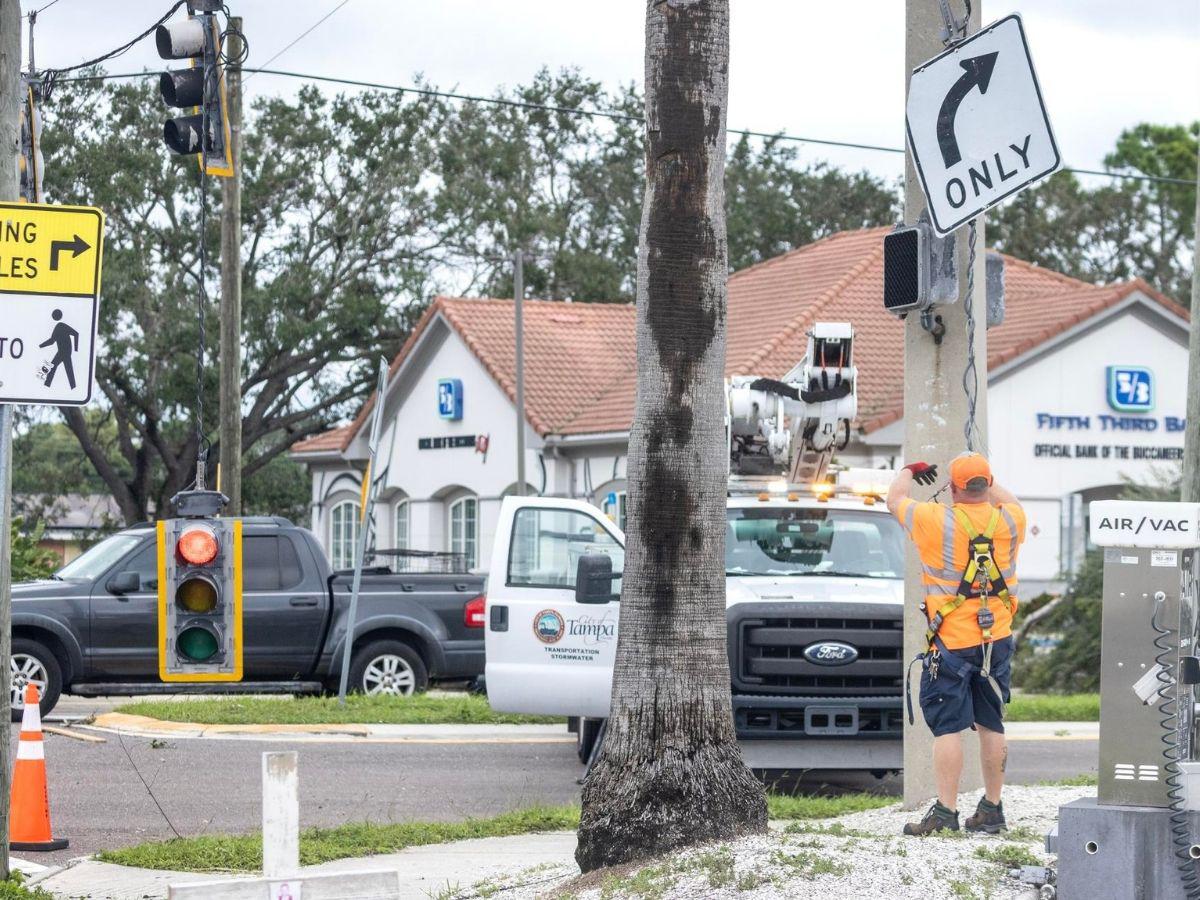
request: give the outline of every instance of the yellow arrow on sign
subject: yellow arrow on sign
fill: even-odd
[[[92,297],[98,294],[100,283],[104,221],[104,214],[96,208],[18,203],[0,205],[0,293],[39,294]]]

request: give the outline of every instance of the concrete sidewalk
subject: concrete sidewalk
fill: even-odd
[[[502,877],[510,880],[524,872],[519,882],[533,884],[543,880],[556,880],[579,872],[574,861],[576,838],[574,831],[466,840],[451,843],[416,847],[392,854],[339,860],[302,870],[307,873],[337,872],[378,869],[396,870],[400,873],[401,896],[416,898],[435,896],[449,886],[465,892],[474,885]],[[173,883],[204,881],[210,875],[141,869],[82,859],[62,869],[52,870],[33,876],[28,883],[43,888],[63,900],[86,897],[90,900],[156,900],[167,897],[168,886]],[[211,878],[240,878],[215,874]]]

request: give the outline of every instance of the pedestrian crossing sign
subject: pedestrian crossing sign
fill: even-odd
[[[0,403],[82,406],[92,397],[104,226],[104,214],[95,208],[19,203],[0,204]]]

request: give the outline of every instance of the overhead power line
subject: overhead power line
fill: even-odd
[[[347,4],[350,0],[341,0],[341,2],[315,23],[303,32],[268,59],[262,66],[268,66],[332,16]],[[254,69],[243,68],[244,72],[254,72]],[[243,82],[248,81],[250,77],[246,77]]]
[[[620,121],[642,123],[643,116],[607,110],[589,110],[495,97],[490,97],[402,85],[395,85],[333,76],[319,75],[260,67],[243,67],[242,72],[268,74],[305,80],[485,104]],[[905,149],[881,145],[745,129],[728,128],[726,133],[742,136],[902,155]],[[1064,167],[1062,171],[1084,175],[1158,183],[1195,186],[1198,181],[1171,177],[1070,167]],[[141,72],[97,75],[60,79],[64,82],[77,81],[98,81],[158,76],[158,72]]]

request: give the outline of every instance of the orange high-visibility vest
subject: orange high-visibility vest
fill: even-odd
[[[1017,504],[1002,504],[997,507],[989,503],[958,504],[954,507],[907,498],[898,505],[896,516],[915,544],[920,558],[925,589],[925,612],[930,621],[956,597],[965,570],[969,561],[968,533],[955,517],[955,509],[966,515],[979,535],[986,530],[994,512],[999,511],[1000,519],[992,537],[994,558],[1009,590],[1009,604],[995,602],[995,593],[990,594],[989,610],[995,614],[995,623],[990,632],[993,641],[1011,635],[1011,621],[1018,605],[1016,565],[1018,549],[1025,536],[1026,520],[1024,510]],[[971,598],[946,615],[937,632],[938,637],[949,650],[979,646],[984,639],[976,617],[982,601],[978,598]]]

